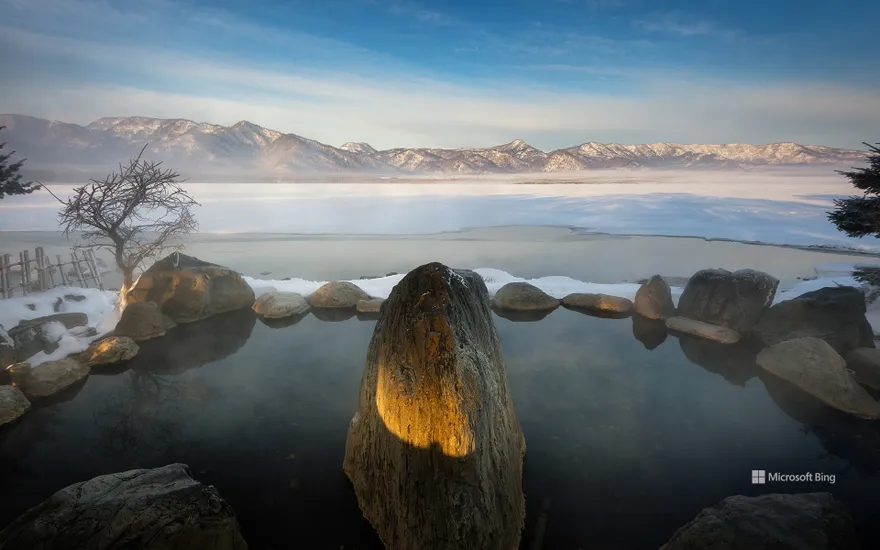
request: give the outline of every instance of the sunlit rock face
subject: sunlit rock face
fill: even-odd
[[[509,392],[499,339],[490,314],[485,283],[474,272],[453,270],[437,262],[414,269],[396,286],[383,307],[369,347],[358,408],[349,428],[343,469],[352,482],[361,509],[389,550],[480,549],[512,550],[518,548],[525,510],[522,488],[522,465],[525,443]]]
[[[157,262],[141,275],[128,294],[128,304],[151,301],[157,303],[163,313],[179,324],[197,321],[221,313],[252,307],[255,301],[254,292],[241,275],[225,267],[209,263],[186,255],[175,253]]]

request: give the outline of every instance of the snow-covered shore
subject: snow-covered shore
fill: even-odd
[[[115,307],[118,296],[116,292],[67,287],[23,297],[0,301],[0,325],[8,329],[21,322],[49,315],[58,312],[80,312],[87,314],[89,327],[95,328],[99,335],[111,331],[120,317]],[[520,281],[529,282],[552,296],[560,299],[570,293],[602,293],[633,299],[640,285],[633,283],[600,284],[559,276],[525,279],[498,269],[478,268],[474,270],[485,280],[490,296],[507,283]],[[778,291],[774,302],[788,300],[820,288],[836,286],[862,286],[852,276],[853,264],[836,263],[816,266],[816,279],[802,281],[788,289]],[[307,296],[326,282],[300,279],[268,280],[244,277],[257,296],[270,291],[288,291]],[[95,338],[63,330],[63,326],[55,333],[60,347],[51,354],[40,353],[30,361],[33,366],[84,350]],[[405,276],[401,274],[371,279],[356,279],[351,281],[373,297],[387,298],[393,288]],[[880,332],[880,304],[871,304],[868,309],[868,319],[876,332]],[[676,303],[682,292],[683,287],[672,287],[673,298]],[[79,301],[62,300],[68,293],[85,297]]]

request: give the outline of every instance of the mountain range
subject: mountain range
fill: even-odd
[[[719,145],[662,143],[632,145],[590,142],[568,148],[545,152],[519,140],[493,147],[448,149],[430,148],[401,148],[378,150],[366,143],[351,142],[335,147],[293,134],[287,134],[242,121],[230,126],[194,122],[189,120],[140,117],[102,118],[85,126],[13,114],[0,115],[0,126],[6,127],[0,136],[16,154],[26,158],[30,177],[42,176],[43,181],[68,181],[79,176],[105,174],[122,160],[130,158],[147,144],[146,157],[161,160],[190,178],[215,180],[251,178],[255,181],[280,181],[314,174],[370,174],[379,176],[496,174],[573,172],[598,169],[747,169],[765,166],[850,166],[864,162],[866,153],[861,151],[786,142],[762,145],[738,144]]]

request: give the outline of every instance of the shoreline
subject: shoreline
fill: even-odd
[[[647,233],[613,233],[601,231],[595,231],[588,227],[545,224],[547,225],[518,225],[472,226],[454,230],[424,233],[332,233],[274,232],[238,232],[206,231],[192,234],[189,240],[193,242],[208,241],[218,237],[248,237],[261,236],[271,241],[298,240],[382,240],[434,239],[452,235],[465,235],[470,234],[480,238],[480,233],[508,230],[560,230],[559,240],[570,236],[586,237],[673,239],[692,239],[710,243],[717,242],[766,247],[772,247],[822,253],[880,258],[880,250],[875,251],[836,245],[824,245],[820,244],[806,245],[735,239],[720,237],[709,237],[697,235],[670,235]],[[0,235],[11,235],[42,234],[58,236],[62,231],[24,231],[0,229]],[[477,238],[473,240],[497,240]],[[498,240],[519,240],[517,239],[497,239]],[[199,237],[209,237],[204,240]]]

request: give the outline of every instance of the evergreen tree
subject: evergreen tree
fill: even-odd
[[[29,194],[41,187],[33,182],[22,182],[22,178],[19,171],[24,162],[24,159],[10,163],[10,159],[15,152],[4,154],[2,150],[6,143],[0,143],[0,199],[7,195],[20,195]],[[0,132],[6,127],[0,125]]]
[[[870,165],[866,168],[854,168],[850,171],[836,171],[848,178],[854,187],[862,191],[862,196],[856,196],[834,200],[835,210],[829,213],[828,217],[838,228],[849,236],[859,238],[869,235],[880,238],[880,148],[864,143],[871,150],[866,157]]]

